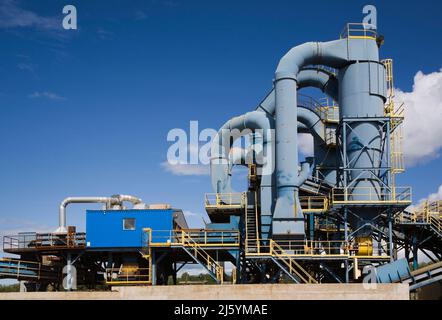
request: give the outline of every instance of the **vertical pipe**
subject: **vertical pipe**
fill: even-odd
[[[392,215],[390,208],[388,211],[388,229],[389,241],[389,250],[390,262],[393,262],[394,260],[393,247],[393,236],[392,231],[393,233]]]
[[[67,257],[66,274],[66,286],[65,290],[70,291],[72,291],[72,282],[74,281],[72,273],[72,258],[71,253],[67,253]]]
[[[305,234],[302,212],[300,206],[295,205],[295,194],[298,190],[298,165],[297,142],[297,126],[293,124],[293,119],[297,119],[297,85],[295,78],[284,77],[275,80],[275,94],[276,114],[275,131],[276,142],[275,146],[276,160],[276,181],[278,198],[276,204],[273,219],[273,234],[291,237]]]
[[[414,233],[413,235],[412,241],[413,259],[413,270],[417,270],[418,268],[418,250],[417,241],[417,237]]]
[[[152,285],[156,285],[157,283],[157,271],[156,258],[156,254],[155,250],[152,250],[151,255],[152,253]]]
[[[315,220],[314,213],[310,213],[309,215],[310,221],[310,240],[313,241],[314,241],[314,226],[315,228],[314,222]]]
[[[346,246],[348,247],[348,222],[347,224],[348,216],[348,210],[346,206],[344,209],[344,241]],[[346,259],[344,264],[345,266],[345,282],[348,283],[349,283],[349,272],[348,259]]]

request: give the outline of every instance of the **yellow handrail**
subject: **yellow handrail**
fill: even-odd
[[[341,32],[340,37],[342,39],[374,39],[374,41],[377,37],[377,31],[374,29],[368,24],[364,23],[348,23],[345,27],[343,31]]]
[[[412,195],[412,191],[411,187],[396,187],[386,188],[364,187],[348,187],[344,188],[332,188],[331,201],[335,204],[368,203],[374,204],[395,203],[411,204]]]
[[[224,268],[215,261],[198,243],[193,240],[191,236],[186,233],[187,232],[182,231],[181,236],[181,242],[183,246],[190,246],[194,251],[194,255],[198,260],[201,259],[205,262],[207,269],[214,273],[221,285],[223,283],[224,273]]]
[[[205,195],[205,208],[242,208],[244,205],[245,196],[244,193],[209,193]]]
[[[280,261],[284,262],[289,269],[289,273],[297,275],[304,283],[318,283],[302,266],[293,259],[274,241],[270,239],[271,247],[271,255],[277,257]]]

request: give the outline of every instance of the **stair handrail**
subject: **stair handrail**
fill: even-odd
[[[221,284],[223,283],[224,273],[224,268],[220,265],[192,238],[189,234],[182,230],[181,233],[181,243],[184,247],[187,244],[191,246],[195,250],[195,254],[198,258],[198,254],[204,258],[206,265],[208,269],[209,270],[214,273],[216,277],[220,282]],[[186,239],[187,239],[187,243],[186,244]],[[215,268],[213,271],[213,267]]]
[[[270,241],[270,251],[271,255],[281,260],[289,267],[289,271],[295,273],[303,282],[308,283],[318,283],[302,266],[289,256],[289,255],[277,242],[272,239]],[[292,264],[300,270],[304,275],[304,276],[299,273],[292,265]],[[306,275],[307,279],[303,277]],[[285,261],[289,259],[289,262]],[[277,252],[279,249],[279,253]],[[276,252],[275,250],[276,247]]]

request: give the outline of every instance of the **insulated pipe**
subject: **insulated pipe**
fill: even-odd
[[[340,69],[354,61],[378,61],[378,49],[375,41],[364,41],[344,39],[324,43],[310,42],[295,47],[288,51],[281,59],[275,72],[274,85],[275,89],[276,133],[276,154],[277,198],[273,220],[273,234],[277,237],[288,238],[305,236],[303,217],[299,207],[294,204],[299,201],[295,197],[299,187],[300,177],[297,173],[298,157],[297,133],[290,124],[290,119],[297,118],[297,86],[298,74],[302,67],[309,65],[324,65]]]
[[[232,173],[233,166],[238,165],[247,167],[248,165],[253,163],[252,157],[254,156],[258,158],[262,157],[262,150],[257,154],[253,154],[255,155],[249,154],[254,151],[250,149],[239,148],[235,148],[230,150],[229,157],[229,174],[231,177]],[[319,132],[312,133],[312,127],[306,125],[302,122],[298,121],[297,125],[298,133],[302,133],[311,134],[314,136],[319,136]],[[322,140],[315,137],[315,143],[320,144]]]
[[[231,183],[231,176],[232,166],[239,161],[240,163],[244,161],[246,156],[249,157],[253,155],[247,155],[248,152],[243,149],[239,152],[229,152],[229,160],[225,164],[224,157],[226,150],[230,150],[231,146],[238,135],[235,135],[231,142],[228,135],[231,129],[226,129],[229,125],[226,123],[218,133],[217,138],[214,139],[215,147],[219,147],[223,140],[228,141],[228,145],[223,146],[224,151],[221,153],[222,157],[212,157],[213,161],[211,167],[212,188],[218,193],[230,193],[232,192]],[[313,135],[317,143],[322,144],[324,143],[324,125],[319,116],[312,110],[303,106],[298,106],[298,121],[297,128],[303,132],[309,133]],[[254,130],[261,129],[262,131],[270,129],[274,129],[272,121],[269,128],[266,121],[261,120],[261,123],[255,123],[253,128],[246,123],[247,127],[241,126],[234,127],[234,129],[242,130],[247,129]],[[268,156],[270,151],[274,154],[273,148],[269,150],[267,146],[264,147],[264,142],[267,143],[267,134],[264,133],[265,141],[263,140],[263,151],[254,156],[261,158],[262,159],[263,155]],[[271,174],[274,172],[273,171],[263,170],[264,173]],[[259,117],[264,119],[265,114],[261,112]],[[213,163],[217,160],[220,160],[219,164]],[[237,117],[228,122],[228,123],[235,119],[240,118],[241,117]],[[226,136],[222,138],[224,129],[225,131],[224,135]],[[265,127],[259,127],[256,125],[263,126]],[[218,189],[220,185],[222,188]]]
[[[320,68],[303,68],[298,75],[297,82],[298,90],[307,87],[315,87],[319,89],[334,100],[339,101],[339,85],[338,80],[335,75],[328,71]],[[319,140],[315,132],[320,132],[322,131],[317,130],[313,133],[304,128],[301,129],[299,121],[298,124],[298,132],[311,133],[314,135],[314,146],[316,163],[320,165],[323,169],[320,170],[321,174],[328,183],[335,185],[337,173],[336,170],[337,166],[335,153],[330,153],[328,148],[324,145],[324,129],[322,132]],[[275,112],[275,92],[273,88],[258,106],[256,110],[265,112],[273,116]]]
[[[332,98],[333,100],[338,101],[339,95],[339,88],[338,81],[335,76],[331,73],[322,69],[315,69],[307,68],[301,70],[298,75],[297,85],[299,90],[306,87],[314,87],[320,89],[324,93]],[[271,115],[274,115],[275,111],[275,92],[274,87],[258,106],[255,110],[266,112]]]
[[[125,201],[133,203],[134,205],[142,203],[142,200],[138,198],[133,196],[123,195],[114,195],[110,197],[69,197],[63,200],[60,205],[59,210],[59,226],[55,232],[58,233],[66,233],[67,231],[66,226],[67,228],[66,219],[66,208],[69,204],[76,203],[102,203],[106,204],[106,209],[108,209],[114,205],[121,205]]]
[[[299,202],[298,191],[304,173],[303,169],[298,175],[298,154],[297,131],[290,123],[290,119],[297,119],[297,79],[300,69],[306,65],[313,64],[337,65],[342,66],[347,62],[346,51],[338,51],[338,55],[330,50],[325,50],[330,44],[317,43],[309,42],[293,48],[281,58],[276,70],[274,83],[275,93],[275,101],[276,155],[276,175],[277,197],[273,218],[273,236],[278,237],[304,237],[305,233],[302,211]],[[331,42],[336,44],[341,41]]]
[[[273,119],[262,112],[253,111],[232,119],[228,121],[223,125],[214,139],[211,148],[211,161],[210,159],[211,168],[212,188],[218,193],[231,193],[231,188],[230,183],[227,179],[229,171],[229,152],[234,141],[238,138],[253,131],[262,130],[263,138],[263,146],[271,141],[271,133],[270,129],[274,127]]]

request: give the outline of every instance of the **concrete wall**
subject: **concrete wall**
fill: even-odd
[[[322,284],[318,285],[310,284],[258,284],[256,285],[204,285],[137,287],[120,287],[111,292],[56,292],[0,293],[0,300],[11,299],[77,300],[88,299],[136,299],[147,300],[151,299],[172,300],[190,299],[199,300],[214,300],[218,299],[231,300],[342,300],[409,300],[408,284],[378,284],[376,289],[365,289],[362,284]]]

